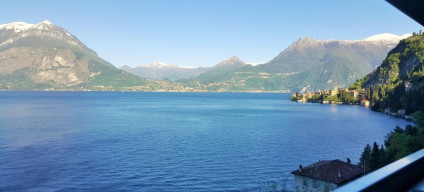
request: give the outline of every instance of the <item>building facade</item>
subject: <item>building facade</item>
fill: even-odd
[[[332,191],[341,186],[359,177],[363,174],[363,169],[359,166],[351,164],[350,158],[346,162],[338,160],[330,160],[320,161],[306,167],[303,167],[300,165],[298,170],[291,172],[294,176],[294,190],[297,192],[327,192]]]
[[[294,188],[296,192],[311,192],[320,191],[327,192],[335,190],[337,187],[337,185],[333,183],[328,182],[301,176],[295,175],[295,181],[294,179],[295,184]]]

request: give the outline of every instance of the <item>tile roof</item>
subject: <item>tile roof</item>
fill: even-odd
[[[338,160],[326,160],[324,161],[320,161],[318,162],[303,168],[292,172],[292,174],[306,177],[337,184],[342,184],[359,176],[364,172],[360,166],[351,164],[349,163]],[[340,171],[340,177],[338,176]]]

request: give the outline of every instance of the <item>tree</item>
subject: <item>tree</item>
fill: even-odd
[[[360,165],[363,167],[365,172],[368,172],[370,170],[370,166],[369,163],[370,165],[371,153],[371,148],[369,144],[367,144],[364,149],[361,155],[360,161]]]
[[[372,171],[377,169],[380,168],[380,152],[379,147],[375,141],[374,141],[372,150],[371,154],[370,163],[370,170]]]
[[[422,127],[424,127],[424,113],[421,111],[417,111],[413,114],[414,120],[414,122],[418,125]]]
[[[380,154],[379,153],[380,163],[380,167],[382,167],[387,164],[388,164],[388,162],[386,156],[387,156],[386,153],[385,149],[383,145],[381,145],[379,150]]]

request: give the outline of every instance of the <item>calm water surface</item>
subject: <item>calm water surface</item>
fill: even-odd
[[[292,190],[293,176],[289,174],[301,164],[308,165],[319,160],[351,158],[356,163],[364,146],[375,141],[381,144],[385,135],[397,125],[404,127],[408,122],[368,110],[360,106],[336,105],[328,105],[290,102],[287,94],[221,93],[132,93],[110,92],[0,92],[0,191],[202,191],[262,191],[273,181]]]

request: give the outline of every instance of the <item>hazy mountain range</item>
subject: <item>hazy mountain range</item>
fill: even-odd
[[[399,40],[409,36],[410,35],[399,36],[388,34],[382,34],[367,38],[363,40],[350,41],[340,40],[330,40],[322,41],[311,38],[302,38],[295,42],[285,50],[268,62],[264,64],[255,66],[247,65],[228,71],[216,72],[212,73],[206,72],[191,79],[178,81],[189,85],[197,85],[203,89],[214,91],[269,91],[280,90],[291,91],[320,90],[332,88],[335,82],[341,87],[346,87],[378,67],[391,49],[399,43]]]
[[[334,82],[345,87],[359,79],[379,66],[389,51],[408,35],[400,36],[389,34],[382,34],[370,37],[363,40],[350,41],[340,40],[330,40],[322,41],[311,38],[301,38],[268,62],[263,64],[254,66],[247,64],[236,57],[232,57],[212,67],[198,68],[181,67],[157,62],[135,68],[124,66],[119,69],[101,58],[93,51],[64,29],[55,25],[48,21],[44,21],[38,24],[30,24],[18,22],[0,25],[0,89],[52,89],[75,90],[108,90],[117,89],[163,91],[290,91],[313,90],[330,88]]]
[[[124,70],[140,77],[142,77],[152,79],[159,79],[157,80],[166,79],[175,80],[179,79],[190,78],[194,77],[209,70],[211,68],[194,68],[180,67],[176,65],[173,65],[164,63],[156,62],[151,62],[153,63],[132,68],[132,67],[124,65],[125,66],[120,67],[120,69]]]
[[[247,64],[234,56],[223,61],[212,67],[182,67],[175,65],[158,62],[153,62],[147,65],[142,65],[134,68],[125,65],[119,68],[136,75],[140,77],[159,80],[164,79],[176,80],[181,79],[187,79],[195,77],[201,74],[209,71],[220,70],[222,71],[233,70]]]

